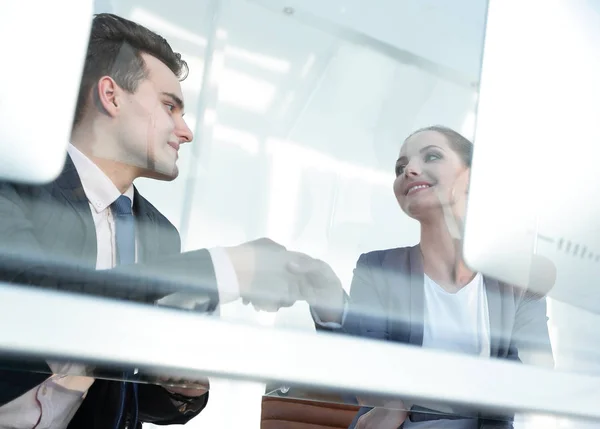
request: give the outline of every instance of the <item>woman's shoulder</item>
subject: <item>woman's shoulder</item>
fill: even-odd
[[[517,307],[532,302],[545,301],[547,294],[536,290],[531,290],[527,287],[520,286],[502,281],[483,274],[482,273],[483,282],[486,287],[487,293],[495,293],[505,297],[510,297],[514,302]]]
[[[401,259],[404,257],[408,257],[417,247],[417,245],[413,246],[409,246],[376,250],[374,250],[361,254],[358,260],[358,264],[378,265],[382,265],[386,259]]]

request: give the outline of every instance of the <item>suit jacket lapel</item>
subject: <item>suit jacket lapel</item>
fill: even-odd
[[[88,257],[95,264],[97,253],[97,244],[95,228],[88,200],[85,193],[78,173],[70,157],[68,155],[63,170],[55,182],[56,187],[66,201],[74,210],[83,224],[84,235],[83,240],[83,247],[81,254],[87,261]],[[70,231],[73,225],[68,225]]]
[[[83,223],[85,232],[85,237],[83,245],[83,254],[86,258],[91,255],[90,260],[96,261],[97,253],[97,243],[95,229],[87,197],[79,175],[70,157],[68,155],[62,172],[55,182],[57,188],[67,202],[75,211]],[[134,203],[133,207],[138,229],[138,258],[140,262],[156,256],[159,249],[159,236],[155,216],[155,209],[139,193],[134,187]]]
[[[155,216],[155,210],[145,198],[140,195],[136,188],[134,188],[134,201],[133,208],[136,220],[138,244],[138,261],[142,262],[150,260],[157,256],[159,251],[160,239],[157,222]]]
[[[400,248],[391,250],[386,253],[382,263],[382,268],[388,284],[388,314],[390,337],[392,341],[407,343],[418,346],[422,345],[423,337],[424,311],[423,272],[420,249],[416,246],[411,248]]]
[[[512,296],[512,291],[509,290],[509,286],[503,284],[494,279],[484,276],[484,281],[488,305],[489,320],[490,326],[490,357],[506,357],[509,347],[514,317],[514,309],[507,300]]]
[[[423,340],[423,333],[425,321],[424,283],[424,272],[421,252],[419,245],[409,248],[410,272],[410,308],[411,312],[410,329],[410,334],[409,343],[415,345],[422,346]]]

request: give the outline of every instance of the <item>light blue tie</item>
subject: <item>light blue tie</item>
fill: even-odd
[[[135,221],[132,209],[132,200],[126,196],[122,195],[110,206],[112,211],[115,223],[115,238],[117,258],[117,265],[127,265],[135,263]],[[124,408],[126,387],[126,383],[122,381],[120,392],[120,404],[115,429],[120,428],[124,412]],[[132,423],[131,427],[135,429],[138,417],[137,384],[132,383],[134,404]],[[126,372],[123,377],[128,378],[130,373]]]

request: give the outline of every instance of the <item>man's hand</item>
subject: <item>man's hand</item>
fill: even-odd
[[[276,311],[280,308],[292,306],[297,300],[306,300],[317,313],[323,322],[334,321],[339,321],[343,312],[344,294],[340,281],[330,267],[326,263],[301,253],[288,251],[285,247],[269,239],[264,238],[226,249],[237,275],[242,299],[246,302],[251,302],[255,308],[267,311]]]
[[[288,265],[288,269],[301,277],[300,290],[302,297],[311,307],[318,316],[321,322],[327,323],[328,322],[341,323],[345,299],[345,293],[339,279],[330,266],[323,261],[309,257],[310,256],[300,253],[293,253],[297,258]]]
[[[390,409],[377,407],[360,417],[354,429],[397,429],[406,419],[408,414],[406,410],[398,409]]]
[[[255,308],[267,311],[276,311],[280,308],[292,306],[298,299],[302,299],[300,291],[300,277],[287,269],[288,265],[296,259],[294,254],[287,251],[285,247],[269,239],[263,238],[232,247],[225,248],[236,272],[240,289],[240,295],[244,301],[252,303]]]
[[[160,377],[159,380],[160,384],[169,392],[192,398],[199,397],[208,392],[210,385],[208,378],[205,378],[192,381],[178,378]]]

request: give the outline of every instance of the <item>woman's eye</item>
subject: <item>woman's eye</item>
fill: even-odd
[[[396,165],[395,172],[397,177],[398,176],[404,173],[405,165]]]
[[[428,162],[438,160],[442,158],[441,155],[440,155],[436,153],[429,153],[425,155],[425,161]]]
[[[174,105],[166,103],[165,104],[165,105],[170,112],[172,112],[174,109]]]

